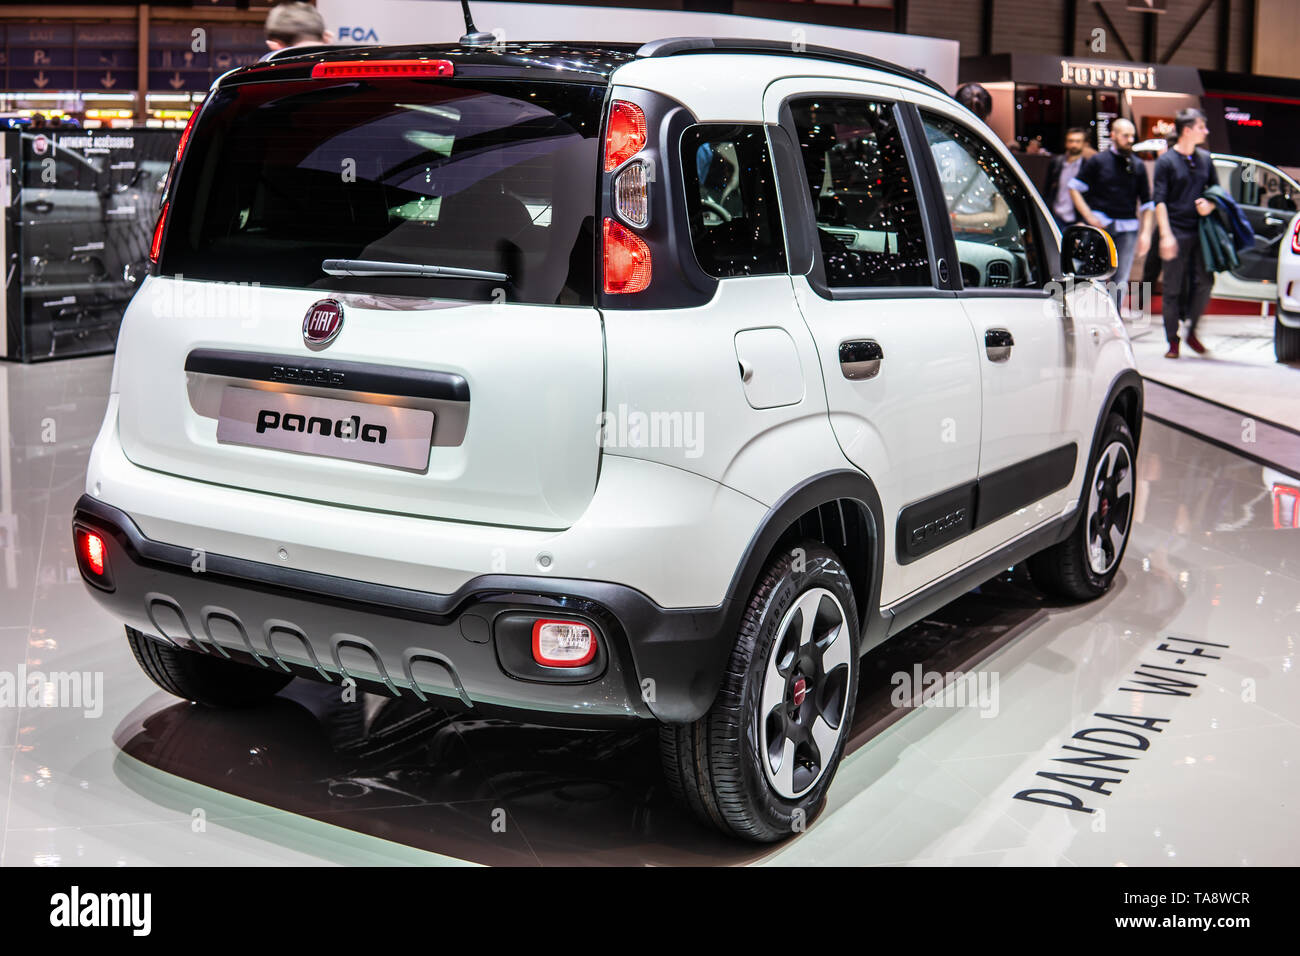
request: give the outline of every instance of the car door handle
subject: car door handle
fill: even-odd
[[[990,328],[985,331],[985,345],[987,357],[994,362],[1004,362],[1009,359],[1014,342],[1013,337],[1009,330],[1000,328]]]
[[[839,360],[844,377],[851,380],[863,380],[873,378],[878,374],[883,357],[883,349],[874,339],[843,341],[839,347]]]

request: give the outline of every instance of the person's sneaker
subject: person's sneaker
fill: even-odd
[[[1188,344],[1191,349],[1199,355],[1203,355],[1207,353],[1208,349],[1199,340],[1194,333],[1189,333],[1187,339]]]
[[[1176,339],[1169,342],[1169,350],[1166,352],[1164,357],[1168,359],[1175,359],[1179,358],[1180,345],[1179,340]]]

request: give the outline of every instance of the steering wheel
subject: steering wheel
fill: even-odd
[[[701,200],[703,206],[716,214],[725,222],[730,222],[733,217],[722,205],[712,198],[705,198]]]

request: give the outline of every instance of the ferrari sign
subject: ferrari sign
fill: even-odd
[[[1088,63],[1060,59],[1059,86],[1082,86],[1092,88],[1130,90],[1157,90],[1156,67],[1110,63]]]

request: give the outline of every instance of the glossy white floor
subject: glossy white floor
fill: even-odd
[[[1184,343],[1178,360],[1164,359],[1167,343],[1159,314],[1134,319],[1128,323],[1139,368],[1143,375],[1176,388],[1187,390],[1261,418],[1300,428],[1300,363],[1283,364],[1276,362],[1273,341],[1275,318],[1261,315],[1205,315],[1198,324],[1198,336],[1210,351],[1206,356],[1198,356]]]
[[[173,701],[140,674],[116,625],[85,596],[71,553],[69,521],[108,386],[108,358],[23,367],[0,364],[0,675],[103,674],[102,699],[85,708],[59,707],[53,684],[0,706],[0,863],[38,865],[653,862],[811,864],[1300,864],[1300,648],[1300,531],[1274,527],[1290,523],[1289,501],[1272,493],[1278,474],[1153,421],[1147,422],[1139,459],[1137,524],[1117,588],[1092,606],[1052,608],[1013,574],[904,636],[888,658],[863,667],[869,708],[888,698],[894,672],[963,669],[962,647],[983,648],[974,672],[986,695],[974,707],[921,707],[859,735],[831,791],[827,810],[808,832],[771,851],[730,844],[682,817],[662,794],[647,734],[579,735],[458,720],[383,719],[385,702],[368,699],[363,713],[342,717],[309,686],[292,685],[276,707],[230,720]],[[1098,813],[1016,799],[1030,789],[1054,804],[1073,797]]]

